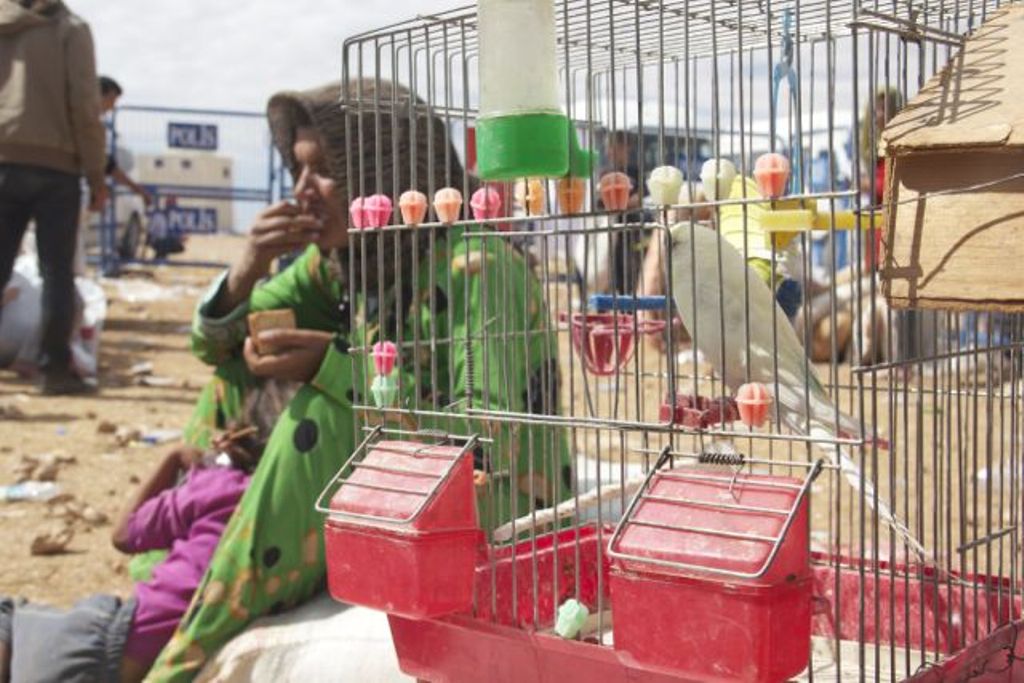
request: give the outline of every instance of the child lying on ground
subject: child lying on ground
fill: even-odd
[[[0,681],[141,681],[184,615],[228,521],[244,491],[265,444],[254,426],[227,432],[216,439],[211,453],[183,446],[167,454],[120,514],[111,541],[123,553],[136,553],[156,549],[169,549],[168,557],[154,569],[151,580],[136,584],[133,597],[123,601],[116,596],[99,594],[88,597],[66,611],[0,598]]]

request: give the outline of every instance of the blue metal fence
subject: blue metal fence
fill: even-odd
[[[220,266],[224,264],[168,257],[185,234],[244,233],[259,210],[285,193],[288,182],[283,178],[281,160],[273,147],[264,113],[206,109],[185,109],[148,106],[126,106],[116,109],[109,122],[109,150],[121,168],[148,192],[155,202],[149,208],[126,187],[112,187],[112,198],[99,220],[96,258],[104,275],[115,275],[124,263],[167,263],[171,265]]]

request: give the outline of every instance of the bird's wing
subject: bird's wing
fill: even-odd
[[[835,410],[813,366],[807,361],[804,349],[766,284],[749,270],[741,255],[716,233],[706,228],[684,224],[673,228],[673,295],[680,313],[698,348],[719,370],[733,390],[747,378],[747,356],[749,352],[749,378],[775,388],[776,398],[783,421],[790,430],[814,437],[816,444],[839,469],[845,479],[889,527],[918,555],[927,560],[925,548],[877,495],[870,481],[861,482],[861,470],[843,449],[836,443]],[[859,434],[859,425],[850,417],[840,413],[839,428],[850,435]],[[748,312],[749,316],[749,345],[745,344]],[[727,333],[724,355],[722,329]]]
[[[735,389],[746,380],[746,340],[742,306],[737,307],[731,299],[723,297],[723,292],[735,291],[737,285],[729,279],[735,277],[735,268],[729,263],[732,253],[722,250],[723,268],[718,268],[717,234],[705,227],[694,224],[691,240],[690,223],[676,225],[672,231],[680,236],[674,243],[672,254],[673,297],[682,319],[696,346],[729,387]],[[728,333],[723,339],[723,329]]]
[[[792,429],[805,434],[811,419],[827,427],[837,423],[836,410],[814,367],[808,360],[804,348],[768,286],[747,266],[741,254],[716,232],[702,226],[684,223],[673,227],[673,294],[681,316],[700,350],[733,391],[747,380],[761,382],[775,390],[784,422]],[[859,421],[839,411],[838,432],[845,437],[857,437],[861,432]],[[722,328],[726,331],[723,343]],[[749,313],[749,341],[747,336]]]

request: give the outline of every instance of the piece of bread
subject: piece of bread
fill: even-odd
[[[295,329],[297,324],[293,309],[277,309],[273,310],[255,312],[248,315],[248,321],[249,335],[258,354],[263,355],[275,353],[273,348],[267,348],[266,344],[261,345],[258,336],[260,332],[277,329]]]

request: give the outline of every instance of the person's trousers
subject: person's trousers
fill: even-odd
[[[82,600],[67,611],[0,597],[0,641],[9,647],[11,654],[10,671],[12,683],[115,683],[119,680],[124,647],[134,619],[135,599],[122,600],[116,596],[97,594]]]
[[[34,221],[40,272],[43,280],[42,329],[40,367],[48,374],[57,374],[69,371],[71,356],[69,344],[75,316],[74,258],[76,249],[81,193],[79,176],[41,167],[13,164],[0,164],[0,293],[7,287],[29,220]]]
[[[645,246],[651,233],[650,229],[635,227],[617,233],[615,237],[615,245],[613,250],[612,279],[612,287],[617,294],[625,296],[635,296],[640,280],[644,256]],[[633,223],[643,223],[648,216],[642,210],[628,213],[625,221]]]

